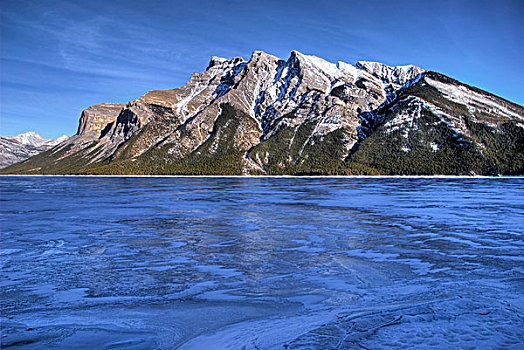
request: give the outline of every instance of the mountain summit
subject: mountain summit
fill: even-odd
[[[49,149],[68,139],[68,137],[64,135],[56,139],[47,139],[35,132],[28,132],[10,137],[8,136],[0,137],[0,144],[1,148],[0,153],[0,169],[29,158]]]
[[[105,103],[89,107],[82,112],[77,135],[50,150],[5,170],[14,173],[154,174],[520,174],[524,173],[524,111],[523,107],[435,72],[429,72],[412,65],[392,67],[381,63],[361,61],[354,65],[342,62],[332,63],[317,57],[293,51],[288,59],[284,60],[256,50],[248,61],[240,57],[229,59],[213,57],[204,72],[193,74],[186,85],[176,89],[151,91],[126,105]]]

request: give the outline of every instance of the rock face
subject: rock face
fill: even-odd
[[[102,104],[83,110],[77,135],[54,149],[6,170],[13,172],[125,174],[456,174],[511,174],[524,172],[524,111],[522,107],[434,72],[427,72],[416,66],[391,67],[381,63],[360,61],[354,66],[343,62],[331,63],[320,58],[293,51],[286,61],[259,51],[255,51],[247,62],[241,57],[230,59],[213,57],[204,73],[194,73],[186,86],[172,90],[152,91],[126,105]]]
[[[47,150],[68,139],[68,137],[64,135],[56,139],[47,139],[34,132],[28,132],[26,133],[17,135],[13,137],[0,137],[0,169],[29,158]]]
[[[95,137],[100,137],[103,132],[113,123],[120,112],[126,105],[121,104],[104,103],[91,106],[82,112],[77,134],[88,135]]]

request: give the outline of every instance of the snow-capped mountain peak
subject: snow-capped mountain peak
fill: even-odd
[[[43,145],[47,141],[49,140],[43,137],[39,134],[35,132],[30,131],[22,134],[17,135],[11,138],[19,142],[24,145],[29,145],[37,147]]]
[[[403,86],[407,82],[415,78],[420,73],[424,72],[424,69],[413,65],[391,66],[378,62],[362,61],[358,61],[356,65],[357,67],[366,71],[371,74],[380,79],[387,84],[392,84],[398,86]]]

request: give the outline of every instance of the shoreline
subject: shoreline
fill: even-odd
[[[25,174],[0,174],[0,177],[67,177],[90,178],[399,178],[428,179],[432,178],[453,179],[517,179],[521,178],[524,179],[524,175],[509,175],[505,176],[487,175],[69,175]]]

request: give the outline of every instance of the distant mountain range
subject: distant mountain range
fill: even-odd
[[[524,107],[438,73],[427,71],[412,65],[392,67],[381,63],[362,61],[352,65],[343,62],[331,63],[320,58],[293,51],[287,61],[256,50],[247,62],[239,57],[231,59],[213,57],[204,73],[194,73],[186,86],[171,90],[151,91],[139,98],[126,104],[101,104],[89,107],[82,112],[77,134],[49,150],[3,170],[10,173],[73,174],[367,174],[524,174]]]
[[[0,169],[24,160],[36,155],[49,149],[68,139],[68,137],[64,135],[56,139],[47,139],[35,132],[28,132],[11,137],[6,136],[0,137]]]

